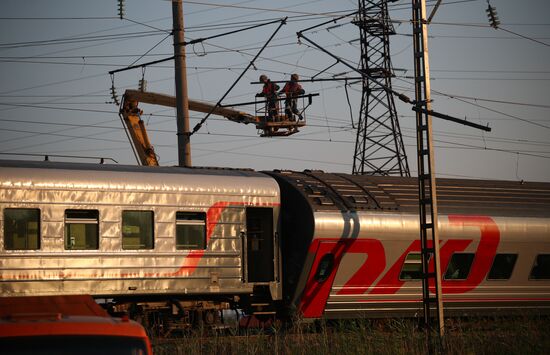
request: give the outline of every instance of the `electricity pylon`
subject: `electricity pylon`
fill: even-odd
[[[359,6],[359,12],[353,23],[359,27],[360,31],[361,55],[361,70],[371,78],[377,79],[385,84],[385,89],[365,76],[362,80],[362,98],[358,122],[353,167],[353,174],[370,175],[389,175],[410,176],[409,168],[402,138],[393,96],[386,88],[391,88],[391,79],[394,75],[390,57],[389,36],[396,33],[390,21],[387,6],[388,0],[358,0]]]

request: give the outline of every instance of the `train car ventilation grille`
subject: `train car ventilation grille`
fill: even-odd
[[[327,197],[316,197],[315,200],[319,205],[328,206],[332,206],[334,205],[334,201],[331,198]]]

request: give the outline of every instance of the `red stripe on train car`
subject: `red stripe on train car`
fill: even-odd
[[[248,205],[244,202],[236,202],[220,201],[222,202],[217,202],[210,207],[207,212],[207,222],[206,245],[209,243],[215,228],[218,224],[225,209],[230,206],[237,206]],[[195,271],[206,250],[194,250],[189,252],[189,253],[185,258],[177,271],[168,276],[189,276]],[[248,207],[273,207],[280,206],[280,203],[264,203],[251,205]]]
[[[316,239],[310,246],[309,253],[315,253],[313,262],[306,285],[303,291],[299,307],[304,317],[320,317],[323,313],[340,263],[343,255],[347,253],[366,253],[370,255],[359,269],[347,282],[351,285],[361,284],[368,285],[372,284],[384,269],[386,264],[384,249],[380,241],[373,239]],[[328,254],[334,255],[333,267],[328,276],[321,281],[317,279],[316,275],[321,259]]]
[[[374,239],[361,239],[315,238],[308,251],[314,258],[300,302],[300,309],[304,317],[319,317],[323,314],[334,280],[342,259],[346,253],[363,253],[367,255],[365,263],[357,270],[336,294],[343,295],[363,294],[370,289],[369,294],[378,295],[393,295],[402,288],[406,281],[398,279],[405,259],[410,252],[420,252],[420,240],[414,240],[376,284],[373,288],[372,285],[384,271],[386,266],[385,250],[380,240]],[[442,280],[443,294],[458,294],[465,293],[474,289],[483,281],[490,268],[500,241],[500,232],[498,226],[491,217],[484,216],[448,215],[450,226],[458,226],[476,228],[480,230],[480,237],[471,271],[466,280]],[[441,271],[445,270],[453,254],[464,251],[473,241],[473,239],[452,239],[444,243],[440,249]],[[322,257],[331,252],[334,256],[334,264],[329,276],[320,281],[316,279],[316,273]],[[429,270],[434,271],[433,259],[429,265]]]
[[[469,303],[477,302],[481,303],[486,302],[495,302],[530,301],[549,301],[550,303],[550,298],[467,298],[463,299],[443,299],[444,303],[458,303],[462,302]],[[393,300],[389,299],[379,300],[359,300],[353,301],[359,303],[422,303],[422,299],[420,298],[416,300]],[[341,303],[343,304],[347,302],[339,302],[337,301],[333,303]]]

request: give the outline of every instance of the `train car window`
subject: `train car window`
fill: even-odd
[[[510,278],[516,262],[518,254],[496,254],[494,259],[493,264],[489,272],[487,279],[490,280],[506,280]]]
[[[99,248],[99,211],[95,210],[65,210],[65,250],[94,250]]]
[[[18,208],[6,208],[4,211],[4,248],[7,250],[33,250],[40,249],[40,209]]]
[[[454,253],[449,262],[444,278],[447,280],[463,280],[467,278],[470,271],[471,266],[473,262],[475,254],[471,253]]]
[[[153,249],[154,245],[154,215],[152,211],[122,211],[122,249]]]
[[[539,280],[545,280],[550,279],[550,254],[541,254],[536,257],[535,263],[531,271],[530,279]]]
[[[206,213],[200,212],[176,212],[176,249],[180,250],[189,249],[206,249]]]
[[[401,280],[422,280],[422,262],[420,253],[409,253],[406,257],[399,278]]]
[[[317,270],[315,276],[315,280],[320,283],[325,281],[329,276],[333,268],[334,264],[334,254],[330,253],[328,253],[323,256],[319,262]]]

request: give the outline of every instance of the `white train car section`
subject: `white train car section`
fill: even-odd
[[[0,282],[1,296],[89,294],[98,297],[168,294],[183,295],[244,294],[252,292],[256,285],[270,290],[273,299],[281,299],[279,259],[275,229],[279,215],[280,193],[276,181],[262,174],[246,170],[123,166],[57,163],[0,161]]]
[[[306,318],[338,318],[416,316],[422,314],[422,269],[420,253],[417,178],[363,176],[307,171],[301,172],[283,171],[272,173],[280,184],[282,195],[282,245],[285,300]],[[437,179],[443,301],[446,315],[469,315],[485,313],[507,314],[530,311],[550,313],[550,183],[452,179]],[[428,272],[434,272],[433,259],[428,266]]]

